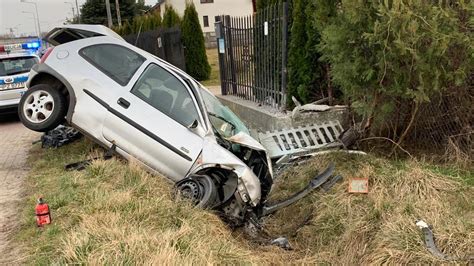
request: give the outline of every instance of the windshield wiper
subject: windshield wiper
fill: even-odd
[[[221,120],[222,120],[227,123],[231,125],[232,126],[232,130],[233,130],[237,128],[233,123],[229,121],[225,118],[221,116],[211,112],[208,112],[208,114]]]

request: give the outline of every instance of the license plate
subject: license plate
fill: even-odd
[[[25,82],[21,82],[19,83],[13,83],[0,85],[0,90],[4,90],[13,89],[21,88],[25,87]]]

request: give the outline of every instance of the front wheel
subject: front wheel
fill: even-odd
[[[217,191],[216,186],[212,178],[207,175],[194,175],[190,178],[182,181],[178,183],[177,188],[179,194],[184,197],[194,202],[196,206],[205,209],[211,209],[215,206],[217,197]]]
[[[65,96],[55,89],[45,84],[39,84],[33,86],[29,89],[26,92],[22,97],[19,104],[18,111],[21,122],[29,129],[40,132],[45,132],[55,128],[63,122],[66,112],[66,101]]]

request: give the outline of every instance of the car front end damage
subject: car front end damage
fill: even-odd
[[[176,184],[178,186],[194,176],[210,175],[216,183],[217,193],[216,201],[212,205],[207,207],[221,211],[224,219],[231,222],[235,226],[241,225],[250,220],[255,220],[273,213],[294,203],[306,196],[316,189],[326,184],[334,183],[338,180],[338,176],[330,178],[334,170],[334,165],[330,165],[327,169],[312,179],[305,188],[286,199],[272,204],[267,199],[273,185],[273,178],[272,163],[264,147],[245,132],[240,132],[234,136],[224,139],[206,137],[202,152],[187,177]]]

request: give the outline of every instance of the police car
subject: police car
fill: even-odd
[[[17,107],[23,94],[27,90],[25,85],[31,68],[40,61],[37,52],[41,45],[39,41],[32,42],[15,44],[0,45],[0,114],[5,113],[13,113],[17,112]]]

